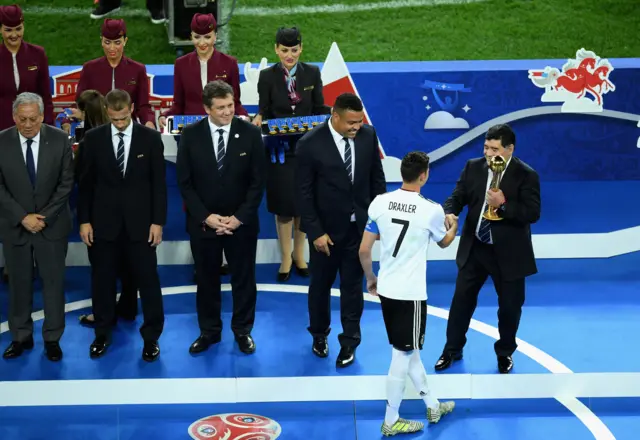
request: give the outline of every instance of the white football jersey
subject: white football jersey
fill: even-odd
[[[427,299],[426,280],[426,263],[428,247],[431,241],[440,242],[446,235],[444,210],[441,205],[425,198],[416,192],[400,189],[377,196],[371,204],[368,211],[369,217],[366,230],[380,235],[380,268],[378,274],[378,293],[388,298],[414,301]]]

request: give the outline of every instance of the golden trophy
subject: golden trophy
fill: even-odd
[[[506,162],[503,157],[499,156],[493,156],[489,163],[489,166],[493,173],[493,176],[489,188],[490,191],[498,191],[501,178],[503,172],[506,167]],[[482,217],[490,221],[498,221],[503,219],[497,214],[497,207],[488,206],[487,209]]]

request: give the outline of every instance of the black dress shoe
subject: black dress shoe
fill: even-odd
[[[500,373],[502,374],[506,374],[510,372],[512,370],[513,366],[513,361],[511,356],[497,356],[498,362],[498,368]]]
[[[351,347],[342,347],[336,361],[336,366],[340,368],[346,367],[352,364],[355,360],[355,349]]]
[[[195,354],[203,352],[209,349],[211,345],[221,342],[221,334],[215,335],[207,335],[201,334],[191,345],[189,349],[189,353]]]
[[[435,370],[440,371],[444,370],[450,367],[454,361],[462,360],[462,353],[457,354],[447,353],[443,353],[438,360],[435,365]]]
[[[246,354],[251,354],[255,352],[256,346],[253,339],[249,333],[245,335],[235,335],[235,339],[238,344],[240,351]]]
[[[51,342],[45,342],[45,354],[48,359],[53,362],[57,362],[61,360],[63,356],[63,353],[60,346],[58,342],[53,341]]]
[[[159,357],[160,353],[160,348],[156,340],[153,342],[145,342],[142,355],[142,359],[147,362],[153,362]]]
[[[90,347],[90,356],[93,360],[101,357],[106,353],[109,346],[111,342],[106,336],[97,336],[94,340]]]
[[[11,359],[19,357],[23,354],[24,350],[28,350],[33,349],[34,345],[33,338],[27,340],[22,342],[13,341],[8,347],[3,354],[3,358],[7,359]]]
[[[327,338],[323,336],[318,337],[314,337],[312,350],[315,355],[321,358],[324,358],[328,356],[328,351],[329,351],[328,347]]]

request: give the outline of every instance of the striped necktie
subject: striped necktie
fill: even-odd
[[[121,132],[117,134],[120,138],[117,149],[116,158],[118,166],[120,172],[124,177],[125,171],[125,154],[124,133]]]
[[[219,137],[218,135],[217,148],[217,161],[218,171],[222,171],[224,160],[225,154],[224,131],[223,129],[219,129],[217,130]]]
[[[487,244],[491,244],[491,222],[483,217],[482,215],[480,221],[480,226],[478,232],[478,236],[480,241]],[[482,209],[482,213],[484,213],[488,206],[485,202]]]
[[[350,181],[353,182],[352,158],[352,152],[350,144],[348,138],[342,138],[345,142],[345,153],[344,158],[345,156],[344,162],[349,178]]]

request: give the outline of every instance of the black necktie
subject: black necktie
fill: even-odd
[[[31,139],[29,139],[25,142],[27,143],[26,158],[26,163],[27,169],[31,183],[33,188],[35,188],[36,182],[36,173],[35,162],[33,153],[31,145],[35,142]]]
[[[346,170],[348,174],[349,178],[350,181],[353,182],[352,158],[352,153],[350,144],[348,138],[343,138],[343,139],[345,143],[345,150],[344,161]]]
[[[124,176],[125,170],[125,154],[124,133],[120,132],[118,135],[120,139],[119,142],[116,155],[117,162],[120,173]]]
[[[217,131],[219,135],[218,137],[217,146],[217,162],[218,170],[222,172],[223,165],[223,161],[225,156],[224,131],[223,129],[218,129]]]

